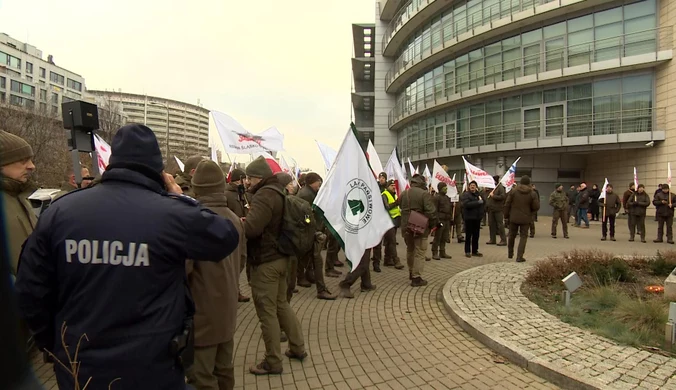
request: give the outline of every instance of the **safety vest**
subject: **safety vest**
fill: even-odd
[[[401,216],[400,206],[398,206],[388,210],[391,218],[393,219]],[[396,201],[395,197],[387,190],[385,190],[381,193],[386,196],[388,201],[388,205],[390,205]]]

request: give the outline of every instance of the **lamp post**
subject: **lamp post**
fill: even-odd
[[[169,108],[167,104],[166,103],[162,103],[151,101],[150,101],[146,103],[149,105],[164,107],[166,111],[167,116],[166,131],[165,148],[166,146],[166,154],[165,158],[169,161],[169,151],[170,153],[169,146]]]

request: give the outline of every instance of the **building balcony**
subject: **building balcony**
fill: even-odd
[[[596,7],[616,0],[594,0],[590,1],[576,0],[537,0],[534,4],[525,6],[521,0],[513,0],[511,5],[506,6],[499,3],[468,15],[463,19],[448,24],[442,23],[429,34],[429,48],[417,51],[413,57],[408,53],[402,53],[395,61],[386,75],[385,82],[386,91],[390,93],[397,91],[421,71],[446,58],[454,56],[479,44],[504,35],[513,30],[519,29],[525,25],[535,25],[588,8]]]
[[[645,146],[648,141],[665,141],[666,125],[666,107],[617,111],[585,115],[548,118],[518,123],[460,131],[447,128],[446,133],[437,133],[437,137],[422,138],[418,143],[409,141],[401,147],[402,155],[415,161],[472,154],[535,150],[546,148],[546,153],[567,151],[586,152],[614,149],[631,149]]]
[[[388,21],[393,19],[399,9],[404,1],[405,0],[382,0],[380,3],[380,19],[384,21]]]
[[[540,52],[473,71],[441,79],[439,83],[412,96],[405,96],[399,99],[389,114],[388,123],[389,127],[394,130],[417,118],[455,105],[527,88],[599,75],[653,67],[672,59],[673,37],[673,26],[668,26],[577,45],[573,45]]]
[[[395,56],[398,49],[405,41],[409,34],[417,30],[430,18],[435,14],[450,4],[453,0],[409,0],[401,8],[390,22],[388,26],[385,30],[382,37],[382,50],[383,56],[390,57]]]

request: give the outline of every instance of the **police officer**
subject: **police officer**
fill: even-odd
[[[156,137],[148,127],[132,123],[119,129],[112,142],[110,163],[98,184],[87,189],[73,191],[54,202],[41,217],[34,232],[26,242],[21,257],[16,286],[20,312],[33,332],[39,348],[51,351],[65,366],[53,364],[60,389],[74,389],[74,375],[64,367],[71,367],[67,356],[74,356],[78,345],[78,382],[82,386],[91,378],[88,389],[106,389],[114,381],[113,388],[136,389],[185,389],[184,370],[175,353],[171,353],[172,345],[182,346],[186,340],[185,330],[190,328],[190,316],[193,306],[188,297],[185,282],[185,258],[219,261],[229,255],[239,245],[239,236],[232,222],[202,207],[193,199],[183,195],[171,176],[163,172],[162,157]]]

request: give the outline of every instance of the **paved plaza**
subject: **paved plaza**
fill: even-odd
[[[316,289],[302,287],[292,301],[292,306],[301,321],[309,357],[302,363],[285,359],[283,375],[256,377],[248,373],[248,367],[260,361],[264,353],[264,345],[252,302],[240,304],[235,342],[235,363],[236,389],[411,389],[445,389],[450,388],[477,389],[552,389],[554,385],[498,355],[468,334],[452,320],[443,303],[443,287],[452,276],[476,266],[508,261],[505,247],[486,246],[488,227],[481,229],[480,250],[485,257],[465,259],[463,246],[453,243],[448,251],[454,259],[426,262],[423,277],[430,282],[426,287],[413,288],[409,286],[408,271],[384,267],[381,274],[372,273],[376,291],[367,293],[356,292],[354,299],[339,298],[335,301],[323,301],[315,299]],[[618,219],[617,242],[600,242],[600,225],[594,222],[590,229],[570,228],[570,240],[549,237],[551,218],[542,216],[536,226],[536,237],[528,241],[526,257],[530,261],[571,249],[603,249],[619,254],[653,254],[659,249],[676,249],[668,244],[628,243],[627,219]],[[56,388],[50,366],[41,363],[35,358],[35,369],[47,389]],[[657,226],[651,219],[647,224],[649,242],[653,239]],[[327,278],[330,290],[337,293],[339,279]],[[400,237],[399,256],[405,260],[405,247]],[[242,293],[250,294],[247,286]]]

